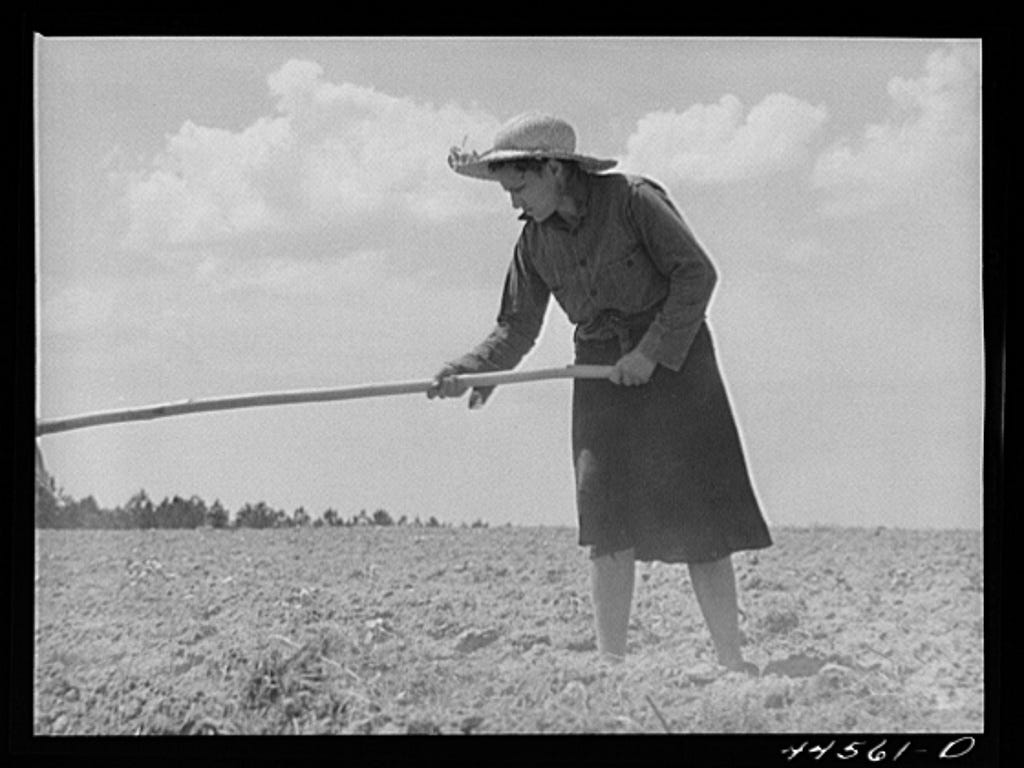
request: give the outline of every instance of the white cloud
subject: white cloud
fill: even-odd
[[[727,94],[715,105],[696,105],[681,113],[671,111],[650,113],[638,121],[636,130],[627,143],[627,155],[622,164],[641,172],[657,170],[663,175],[668,171],[675,180],[702,183],[724,183],[768,175],[796,164],[806,155],[806,145],[828,117],[824,106],[814,106],[786,94],[776,93],[766,97],[746,114],[739,99]]]
[[[817,235],[799,238],[781,247],[780,256],[784,261],[797,267],[812,267],[828,260],[831,255],[831,250]]]
[[[831,194],[824,212],[835,215],[850,214],[886,206],[949,184],[963,174],[963,161],[977,158],[979,74],[963,49],[933,51],[926,61],[924,75],[917,79],[892,78],[887,87],[893,103],[893,113],[887,121],[867,126],[859,140],[842,139],[817,160],[813,178],[814,186]]]
[[[43,302],[40,314],[40,330],[47,335],[58,335],[88,333],[105,327],[114,315],[119,301],[120,287],[115,281],[101,281],[88,284],[73,285],[61,290]]]
[[[429,220],[447,219],[480,204],[474,188],[452,174],[445,161],[449,147],[467,133],[493,134],[499,121],[489,115],[449,105],[438,108],[349,83],[335,84],[324,80],[322,67],[312,62],[292,60],[268,77],[268,87],[276,102],[276,115],[263,117],[238,132],[186,122],[176,134],[169,137],[164,151],[148,168],[130,175],[125,197],[129,221],[127,242],[134,247],[156,247],[230,241],[254,233],[322,230],[382,211]]]
[[[224,260],[212,256],[199,265],[196,274],[199,283],[218,295],[228,294],[250,289],[258,291],[268,296],[336,298],[381,288],[386,280],[386,257],[382,253],[367,251],[346,256],[322,260],[297,260],[278,257],[264,257],[242,264],[235,260]]]

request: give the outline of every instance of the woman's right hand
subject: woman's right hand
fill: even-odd
[[[469,372],[465,368],[452,364],[446,364],[434,377],[432,385],[427,391],[428,399],[441,398],[459,398],[469,389],[469,385],[461,382],[457,379],[458,374]],[[494,390],[493,386],[488,387],[474,387],[469,401],[469,408],[473,410],[480,408],[484,405]]]
[[[428,399],[441,398],[457,398],[462,396],[469,387],[456,379],[457,374],[465,372],[461,367],[451,364],[447,364],[434,376],[432,385],[427,392]]]

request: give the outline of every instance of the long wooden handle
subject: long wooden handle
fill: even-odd
[[[242,395],[196,400],[189,400],[54,419],[38,420],[36,426],[36,436],[108,424],[146,420],[193,413],[277,405],[321,402],[427,392],[434,384],[433,380],[411,381],[364,385],[339,388]],[[569,378],[600,379],[607,378],[612,366],[586,365],[571,365],[566,367],[519,371],[502,371],[457,375],[457,380],[471,387],[483,387],[540,380]]]

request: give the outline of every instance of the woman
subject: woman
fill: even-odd
[[[448,162],[459,175],[499,182],[524,222],[506,278],[496,328],[472,352],[441,368],[428,397],[459,397],[466,391],[454,374],[514,368],[536,341],[551,294],[575,325],[576,363],[613,365],[609,380],[574,381],[572,435],[580,545],[589,546],[597,644],[604,658],[624,658],[636,560],[686,564],[719,661],[726,669],[757,673],[757,667],[742,658],[732,552],[771,546],[771,539],[751,486],[739,438],[704,316],[717,278],[713,266],[663,188],[647,178],[604,173],[616,163],[576,153],[574,128],[560,118],[531,113],[514,118],[499,131],[492,148],[481,154],[452,150]],[[472,390],[469,407],[481,407],[491,394],[493,388]]]

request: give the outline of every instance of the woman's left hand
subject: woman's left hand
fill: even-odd
[[[619,359],[613,368],[609,376],[610,381],[616,384],[628,386],[636,386],[646,384],[653,374],[657,364],[637,349],[634,349]]]

